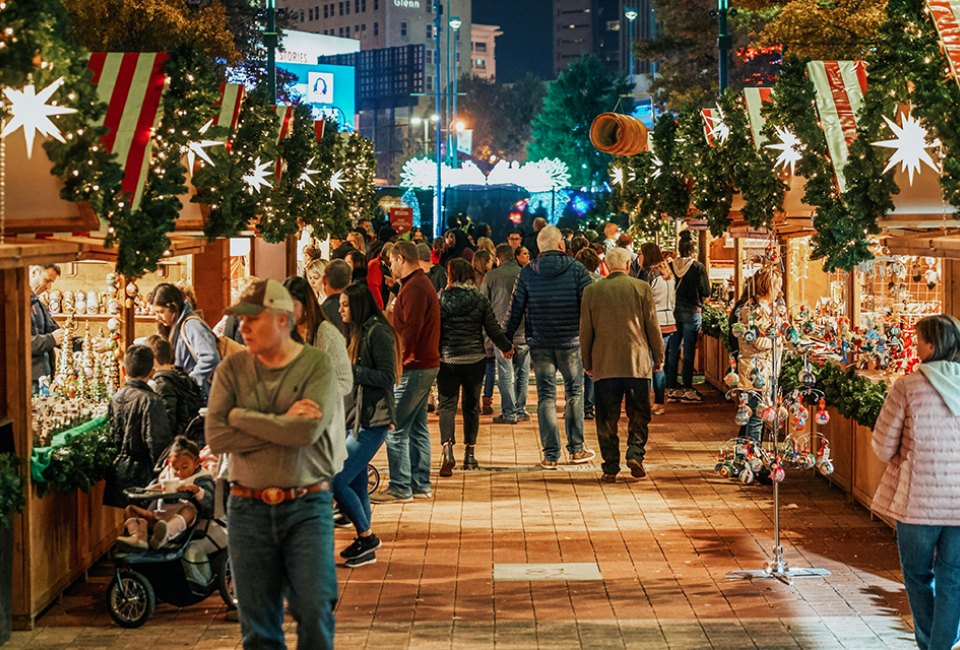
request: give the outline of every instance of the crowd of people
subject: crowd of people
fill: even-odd
[[[200,497],[200,507],[179,507],[164,515],[127,506],[127,544],[159,548],[210,506],[211,479],[200,466],[196,436],[227,461],[229,540],[245,648],[282,647],[284,600],[297,621],[301,647],[332,647],[335,600],[334,524],[354,527],[355,539],[338,553],[347,568],[372,564],[382,543],[375,533],[372,505],[431,500],[433,480],[480,468],[477,446],[482,416],[507,427],[532,419],[526,403],[531,369],[535,381],[542,470],[593,459],[584,422],[594,420],[603,482],[615,484],[622,469],[618,420],[627,413],[625,461],[632,478],[642,479],[651,417],[662,414],[666,402],[700,402],[692,377],[702,306],[711,289],[689,230],[681,233],[674,252],[648,242],[636,249],[630,236],[610,222],[602,232],[561,230],[537,218],[530,233],[512,229],[495,245],[488,226],[456,227],[430,243],[418,229],[401,238],[388,224],[375,232],[366,220],[345,238],[332,240],[328,260],[311,250],[301,278],[253,279],[214,328],[204,320],[188,287],[160,284],[149,296],[159,333],[125,351],[126,385],[113,397],[110,412],[118,453],[106,498],[109,504],[124,507],[123,488],[150,485],[166,449],[173,473]],[[918,326],[924,371],[898,382],[880,417],[873,442],[879,456],[891,462],[877,500],[899,524],[904,573],[922,647],[932,639],[956,639],[958,579],[956,489],[948,499],[931,492],[937,472],[898,472],[911,464],[905,444],[930,467],[957,467],[935,455],[949,437],[931,423],[947,423],[954,440],[960,416],[960,322],[947,316]],[[62,334],[38,301],[32,301],[35,373],[53,364],[48,354]],[[751,278],[732,318],[750,301],[752,318],[780,292],[780,277],[767,268]],[[367,466],[385,445],[389,480],[382,491],[368,495]],[[737,350],[745,382],[756,364],[773,363],[760,339]],[[35,268],[30,279],[36,293],[55,282],[59,268]],[[432,461],[428,412],[438,414],[442,456]],[[558,373],[564,387],[562,444],[557,401]],[[754,417],[741,434],[758,439],[763,423]],[[205,430],[190,430],[198,412],[205,405]],[[903,482],[920,485],[904,497]],[[495,389],[499,392],[499,413],[493,414]]]

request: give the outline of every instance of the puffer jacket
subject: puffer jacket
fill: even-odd
[[[363,326],[357,357],[353,365],[353,373],[354,385],[350,409],[346,416],[347,428],[355,427],[359,409],[360,427],[364,429],[396,425],[396,407],[394,394],[397,372],[394,350],[394,340],[395,334],[387,323],[377,318],[371,318]]]
[[[474,363],[486,358],[483,333],[487,334],[496,346],[505,352],[511,349],[510,340],[505,337],[498,323],[489,300],[473,286],[450,286],[440,295],[440,320],[441,324],[440,343],[441,362],[449,364],[463,364]]]
[[[525,316],[525,330],[527,343],[530,348],[572,349],[579,346],[580,307],[584,290],[593,282],[586,268],[574,259],[558,251],[546,251],[521,269],[515,288],[505,332],[508,338],[513,338]]]
[[[128,381],[115,395],[109,407],[112,437],[116,445],[117,456],[108,475],[103,504],[118,507],[125,505],[126,501],[122,494],[124,489],[147,486],[155,476],[154,468],[164,451],[173,440],[163,400],[145,381],[134,379]]]
[[[877,513],[907,524],[960,526],[960,417],[951,411],[940,392],[921,371],[900,378],[891,388],[874,428],[871,446],[878,458],[888,464],[872,502],[872,507]],[[960,375],[960,364],[953,364],[954,375]]]
[[[152,380],[154,389],[164,402],[169,426],[173,436],[182,435],[193,419],[198,415],[199,411],[205,404],[205,397],[196,382],[180,368],[175,368],[171,370],[160,370],[155,373]]]

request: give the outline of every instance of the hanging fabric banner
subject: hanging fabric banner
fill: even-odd
[[[707,108],[700,111],[704,121],[704,132],[706,140],[710,146],[714,145],[715,120],[717,119],[717,113],[716,109],[711,109]]]
[[[161,98],[166,86],[166,78],[163,68],[169,56],[165,53],[93,53],[89,64],[98,96],[108,107],[101,123],[108,129],[102,140],[107,150],[116,155],[124,171],[121,187],[123,192],[130,195],[134,210],[139,206],[149,169],[152,137],[160,116]]]
[[[275,108],[279,127],[277,137],[277,145],[290,134],[293,125],[294,107],[286,105],[277,105]],[[282,158],[277,158],[275,173],[277,180],[281,178],[284,165]]]
[[[744,97],[747,110],[747,114],[755,149],[759,150],[767,141],[766,137],[763,133],[766,121],[762,113],[763,104],[769,101],[772,95],[772,89],[764,87],[755,87],[753,88],[744,88]]]
[[[315,129],[316,141],[321,142],[324,134],[326,120],[318,120],[314,122]]]
[[[237,126],[242,105],[245,98],[245,89],[242,84],[226,83],[220,85],[221,95],[221,99],[218,109],[218,114],[214,121],[214,125],[227,127],[231,133],[235,130]]]
[[[846,191],[846,182],[843,172],[849,157],[849,147],[857,136],[857,120],[863,105],[867,84],[866,62],[862,61],[812,61],[807,64],[807,72],[815,88],[817,109],[827,142],[829,154],[834,167],[838,185],[841,192]]]
[[[943,50],[949,63],[952,76],[960,83],[960,0],[927,0],[926,4],[929,10],[939,36]]]

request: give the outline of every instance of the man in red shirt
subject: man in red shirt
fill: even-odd
[[[397,416],[396,428],[388,433],[386,441],[390,481],[388,487],[370,499],[375,503],[409,502],[413,497],[426,499],[432,497],[430,477],[431,461],[430,436],[427,421],[427,401],[430,389],[436,380],[439,368],[440,307],[435,288],[419,265],[419,253],[415,244],[407,241],[398,241],[388,255],[392,275],[399,280],[401,287],[395,303],[393,325],[401,341],[403,371],[400,383],[395,389]]]

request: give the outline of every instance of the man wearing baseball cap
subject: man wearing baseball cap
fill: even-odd
[[[284,595],[298,624],[298,647],[332,648],[334,631],[333,609],[337,596],[333,546],[331,479],[341,468],[346,454],[344,433],[329,430],[338,395],[331,361],[323,350],[295,342],[291,337],[294,303],[288,291],[277,281],[271,279],[252,282],[227,313],[239,315],[246,350],[226,357],[217,368],[208,404],[206,439],[214,453],[229,453],[230,494],[228,508],[230,527],[229,549],[237,593],[244,648],[284,647]]]

